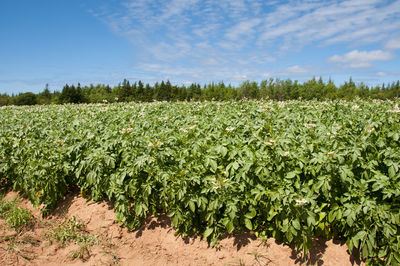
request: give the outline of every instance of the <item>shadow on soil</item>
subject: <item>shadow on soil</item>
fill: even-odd
[[[297,251],[296,247],[294,245],[290,245],[291,251],[291,258],[296,261],[294,262],[297,264],[316,265],[320,266],[325,264],[324,260],[322,258],[325,252],[327,247],[326,242],[329,240],[322,238],[317,238],[313,240],[313,247],[310,251],[309,249],[308,255],[304,258],[303,259],[301,251]],[[352,265],[360,265],[361,261],[354,256],[350,254],[350,261]],[[333,244],[342,246],[346,244],[344,240],[333,240]],[[278,243],[281,244],[283,243]]]
[[[291,257],[296,264],[318,265],[322,265],[325,263],[322,257],[326,250],[327,246],[326,244],[327,240],[322,238],[318,238],[313,241],[314,248],[310,250],[306,258],[302,258],[300,250],[299,252],[294,245],[290,245],[291,251]],[[145,230],[153,230],[160,227],[166,229],[173,230],[171,219],[165,215],[159,215],[158,217],[148,216],[141,227],[133,232],[136,238],[140,238]],[[249,244],[253,241],[258,240],[254,233],[247,231],[249,232],[245,232],[234,234],[227,234],[222,237],[222,240],[228,238],[233,238],[234,244],[238,251]],[[60,201],[56,209],[49,214],[52,216],[65,216],[73,202],[76,197],[80,197],[79,191],[74,191],[73,193],[69,193],[64,199]],[[189,244],[200,236],[181,236],[185,244]],[[361,263],[359,259],[354,256],[350,256],[350,262],[354,265],[358,265]],[[345,241],[333,240],[334,244],[341,245],[345,245]],[[109,209],[112,209],[112,203],[107,202]],[[280,245],[284,243],[275,241]],[[264,245],[268,248],[267,244]]]

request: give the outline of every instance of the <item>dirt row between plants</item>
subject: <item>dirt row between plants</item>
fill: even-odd
[[[360,264],[349,255],[346,245],[342,242],[320,239],[316,239],[307,261],[301,261],[301,255],[294,248],[277,242],[271,238],[265,244],[250,233],[231,235],[221,241],[220,249],[210,248],[205,240],[198,238],[174,236],[174,230],[168,217],[148,218],[143,226],[138,230],[130,232],[118,224],[112,208],[105,202],[98,203],[84,199],[77,193],[66,197],[49,217],[41,218],[40,210],[35,209],[27,199],[20,199],[19,206],[30,210],[35,218],[34,224],[19,233],[8,227],[4,220],[0,219],[0,265],[137,265],[300,265],[304,264],[321,265],[349,265]],[[64,222],[73,217],[86,225],[85,230],[88,235],[93,236],[96,241],[90,245],[71,242],[63,245],[49,236],[49,232],[56,230]],[[14,192],[8,192],[4,200],[10,199],[18,195]]]

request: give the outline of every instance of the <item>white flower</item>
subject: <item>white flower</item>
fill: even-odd
[[[397,103],[394,108],[394,109],[389,110],[386,112],[395,113],[400,113],[400,109]]]
[[[287,151],[286,151],[282,154],[285,156],[289,156],[290,153]]]
[[[148,147],[152,147],[152,148],[156,146],[159,147],[161,147],[164,143],[160,141],[157,139],[156,138],[153,144],[153,142],[149,142],[148,145]]]
[[[275,142],[275,140],[271,139],[268,140],[263,143],[267,145],[269,146],[272,146]]]
[[[355,110],[359,110],[360,108],[360,106],[356,104],[352,106],[352,109]]]
[[[297,199],[296,202],[296,206],[301,206],[309,202],[305,199],[303,198],[301,199]]]
[[[156,146],[159,147],[161,147],[164,143],[160,141],[157,139],[156,139],[155,143],[156,141]]]
[[[316,124],[312,123],[308,123],[307,125],[307,123],[303,125],[307,128],[312,128],[316,127]]]
[[[236,128],[232,127],[227,127],[225,130],[229,132],[231,132]]]
[[[120,134],[123,134],[130,133],[133,129],[130,127],[126,128],[124,128],[119,131]]]
[[[369,133],[373,132],[375,129],[373,125],[371,125],[366,128],[366,132]]]

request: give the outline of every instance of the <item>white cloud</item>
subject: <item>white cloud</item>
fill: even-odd
[[[400,49],[400,38],[390,39],[385,45],[385,48],[390,49]]]
[[[388,75],[384,72],[377,72],[376,75],[382,77],[384,77]]]
[[[203,65],[208,66],[214,66],[219,64],[217,60],[213,58],[209,58],[202,61],[202,63]]]
[[[299,45],[305,45],[315,42],[326,45],[337,43],[343,43],[352,44],[353,41],[360,41],[361,38],[364,43],[371,43],[378,42],[387,38],[392,34],[400,32],[400,20],[397,19],[400,15],[400,1],[382,3],[382,1],[363,1],[316,1],[312,2],[306,1],[302,2],[294,1],[287,4],[279,5],[276,10],[266,15],[259,43],[280,41],[287,36],[290,41],[290,46],[295,47]]]
[[[285,1],[239,0],[127,0],[122,6],[115,2],[109,3],[98,10],[92,7],[91,14],[102,21],[115,33],[129,40],[133,46],[135,69],[148,71],[148,75],[160,75],[182,77],[186,74],[190,80],[209,78],[220,80],[231,78],[235,80],[243,77],[260,79],[265,74],[303,75],[310,71],[298,65],[294,65],[282,70],[274,70],[271,62],[276,62],[287,53],[293,51],[299,52],[306,45],[329,46],[341,43],[356,49],[358,44],[382,43],[386,41],[385,49],[400,49],[399,39],[389,39],[400,35],[400,0],[333,0],[319,1],[311,0],[303,1],[293,0]],[[344,64],[346,67],[359,68],[371,66],[373,62],[392,59],[394,55],[384,50],[378,50],[366,52],[355,50],[344,55],[334,55],[328,61]],[[152,65],[157,67],[139,68]]]
[[[355,68],[371,67],[373,62],[390,60],[394,58],[394,56],[392,53],[380,50],[364,51],[353,50],[353,51],[347,53],[341,56],[339,55],[335,55],[328,59],[329,62],[344,63],[346,67]]]
[[[236,40],[242,36],[245,35],[253,35],[255,31],[252,29],[261,23],[261,19],[257,18],[254,19],[248,20],[241,22],[237,24],[233,27],[227,30],[229,31],[224,35],[229,39],[232,40]]]
[[[286,75],[294,75],[305,74],[309,72],[306,68],[301,67],[298,65],[294,65],[289,67],[288,67],[280,71],[279,73]]]

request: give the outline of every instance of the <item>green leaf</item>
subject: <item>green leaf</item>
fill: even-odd
[[[228,149],[227,148],[223,146],[222,148],[221,146],[221,151],[220,152],[222,157],[225,157],[228,151]]]
[[[215,160],[211,159],[210,158],[209,162],[212,172],[215,173],[217,169],[217,162]]]
[[[226,228],[228,233],[232,233],[234,229],[234,226],[232,221],[229,221],[226,226]]]
[[[313,227],[316,223],[314,216],[310,215],[308,215],[307,218],[307,226],[311,227],[309,226],[313,225]]]
[[[390,178],[393,178],[396,174],[396,172],[393,165],[389,167],[388,172]]]
[[[400,253],[398,252],[393,252],[394,257],[396,261],[396,262],[400,264]]]
[[[293,236],[290,230],[286,232],[286,237],[289,243],[291,243],[293,239]]]
[[[292,223],[293,227],[297,230],[300,230],[301,227],[298,219],[297,218],[293,220]]]
[[[387,254],[387,249],[386,247],[382,247],[379,249],[378,256],[380,258],[384,258]]]
[[[249,212],[245,214],[245,217],[249,219],[251,219],[255,217],[256,215],[256,211],[255,209],[251,207]]]
[[[333,210],[329,212],[328,219],[329,223],[332,223],[335,219],[337,214],[336,210]]]
[[[400,134],[396,133],[393,135],[393,139],[396,141],[400,140],[399,139],[399,135]]]
[[[293,172],[289,172],[286,176],[287,179],[291,179],[295,177],[295,175],[296,177],[298,173],[295,171],[291,171]]]
[[[250,230],[254,229],[253,228],[252,223],[250,219],[245,218],[244,220],[246,228]]]
[[[282,228],[281,230],[282,232],[286,232],[288,230],[289,224],[289,220],[286,218],[285,218],[282,224]]]
[[[203,238],[205,239],[211,235],[213,233],[214,229],[209,227],[207,227],[205,231],[203,233]]]
[[[195,205],[196,204],[192,201],[189,201],[189,207],[192,212],[195,212],[195,207],[196,209]]]
[[[172,219],[172,222],[175,227],[177,227],[179,222],[179,218],[177,214],[175,214]]]
[[[363,241],[365,236],[366,236],[367,233],[364,231],[359,231],[352,239],[353,243],[356,248],[360,247],[359,246],[360,241]]]

